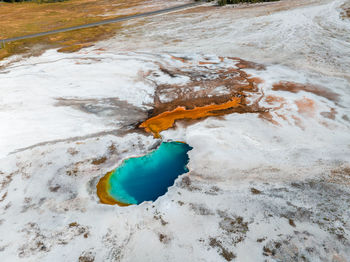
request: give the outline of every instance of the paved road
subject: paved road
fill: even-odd
[[[113,23],[120,22],[137,18],[140,18],[154,15],[159,14],[166,13],[183,9],[195,6],[204,3],[200,1],[198,2],[197,2],[181,5],[160,10],[133,15],[117,18],[104,20],[97,22],[87,24],[83,25],[70,27],[59,29],[33,34],[5,39],[0,39],[0,42],[3,44],[14,41],[19,40],[27,39],[42,36],[58,33],[70,31],[92,27],[102,25]]]

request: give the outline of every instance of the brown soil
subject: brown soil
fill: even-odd
[[[332,101],[337,102],[339,99],[339,95],[336,93],[324,87],[312,85],[306,85],[293,82],[282,81],[273,85],[273,90],[276,91],[286,91],[294,93],[299,93],[297,92],[303,91],[315,94],[315,95],[320,96]]]
[[[348,2],[344,3],[341,7],[343,9],[342,16],[344,18],[350,18],[350,2]]]
[[[350,8],[346,8],[348,9],[345,9],[345,13],[346,17],[350,18]]]
[[[262,96],[257,85],[263,81],[260,79],[251,77],[244,71],[240,68],[255,68],[261,70],[265,68],[261,65],[236,58],[229,58],[238,62],[232,68],[220,68],[219,66],[217,71],[206,67],[191,66],[191,61],[184,58],[172,57],[175,59],[183,62],[184,66],[180,69],[176,68],[161,68],[161,71],[171,77],[182,76],[188,77],[190,81],[183,85],[174,85],[166,84],[158,85],[155,94],[153,110],[149,113],[149,118],[139,126],[159,138],[160,132],[173,126],[174,122],[181,119],[198,119],[210,116],[218,116],[233,113],[264,113],[268,110],[257,106]],[[218,87],[225,87],[226,91],[224,94],[214,92]],[[164,102],[160,97],[168,96],[173,99],[169,102]],[[198,64],[201,65],[216,64],[216,62],[206,61]],[[199,90],[195,87],[201,87]]]
[[[298,109],[298,113],[299,113],[305,116],[312,117],[314,116],[315,112],[315,102],[312,100],[308,98],[305,98],[295,101],[296,106],[297,104]]]
[[[265,66],[264,65],[249,61],[245,60],[236,57],[232,57],[228,59],[238,60],[239,61],[236,65],[238,68],[243,69],[247,68],[252,69],[261,70],[265,70]]]
[[[267,121],[277,126],[280,124],[275,120],[273,118],[272,114],[269,112],[263,112],[259,114],[259,118]]]
[[[331,108],[329,112],[323,112],[319,113],[324,117],[332,120],[336,120],[335,119],[337,112],[335,109],[336,108]]]

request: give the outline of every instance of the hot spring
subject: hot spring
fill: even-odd
[[[111,204],[127,205],[134,204],[139,204],[145,201],[154,201],[160,196],[164,195],[167,191],[169,187],[173,185],[177,177],[182,174],[188,172],[187,165],[189,158],[187,153],[192,149],[188,144],[180,142],[163,142],[157,149],[141,157],[135,157],[124,160],[120,166],[113,171],[105,175],[99,182],[97,186],[97,193],[102,203]]]

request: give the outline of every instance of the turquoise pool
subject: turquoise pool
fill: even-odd
[[[182,174],[188,172],[187,165],[189,158],[187,153],[193,148],[183,142],[163,142],[157,149],[144,156],[132,158],[124,160],[121,166],[114,170],[110,177],[108,182],[109,186],[108,194],[116,200],[126,204],[138,204],[149,200],[153,201],[167,192],[168,188],[173,185],[176,178]]]

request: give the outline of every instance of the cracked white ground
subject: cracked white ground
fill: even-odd
[[[284,0],[274,3],[222,8],[207,6],[128,22],[124,30],[113,38],[74,54],[63,54],[51,49],[38,57],[9,59],[1,62],[5,66],[0,73],[0,261],[274,261],[350,261],[350,19],[344,16],[344,8],[350,2],[325,0]],[[270,109],[270,118],[263,118],[254,113],[240,114],[234,113],[217,118],[211,117],[191,123],[180,121],[174,127],[161,133],[164,140],[186,141],[194,149],[190,152],[189,173],[179,177],[166,194],[153,203],[147,202],[137,206],[123,207],[100,204],[96,194],[96,183],[107,172],[118,166],[124,158],[147,153],[159,142],[149,134],[135,130],[135,126],[147,118],[147,111],[152,109],[157,84],[183,85],[191,81],[184,75],[169,76],[160,68],[182,69],[183,63],[172,56],[187,58],[196,72],[204,68],[214,71],[227,66],[226,57],[239,57],[265,66],[264,70],[244,69],[248,73],[263,80],[258,89],[263,96],[259,105]],[[293,92],[273,89],[273,85],[282,81],[297,83],[315,88]],[[173,92],[161,94],[164,101],[172,101]],[[213,64],[200,65],[199,61],[213,61]],[[221,86],[216,92],[226,92]],[[222,56],[224,62],[215,64]]]

